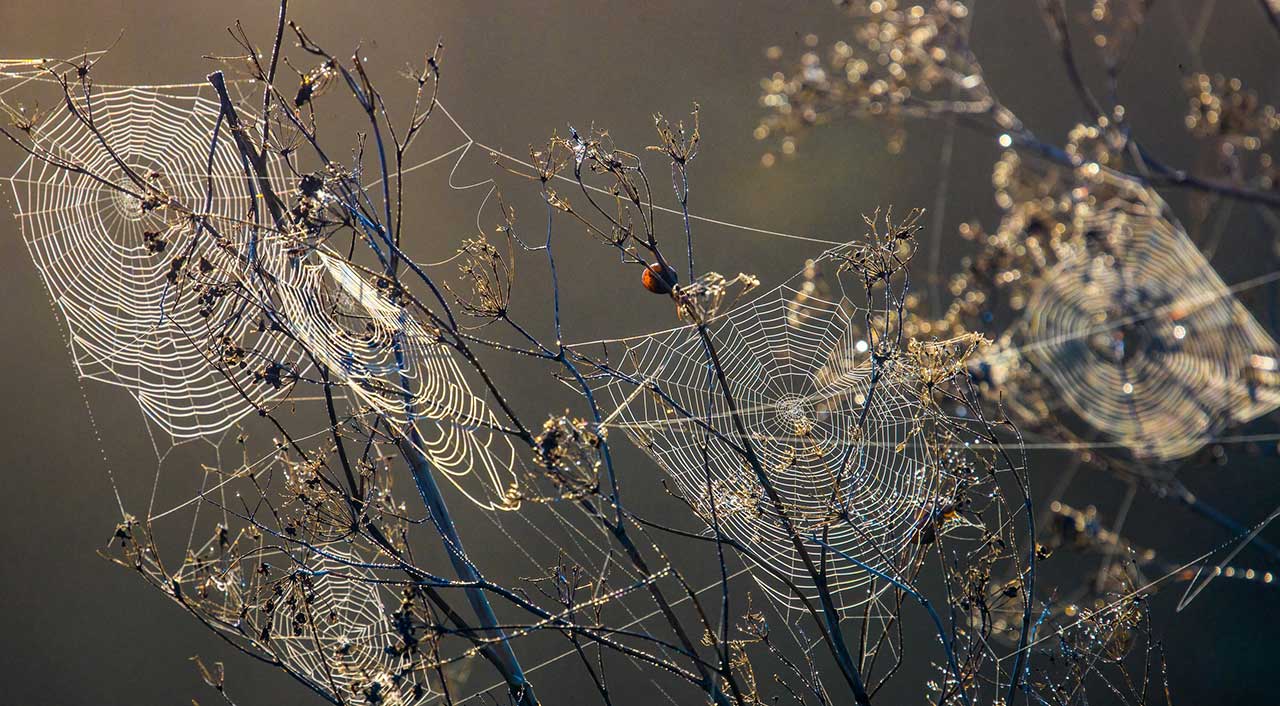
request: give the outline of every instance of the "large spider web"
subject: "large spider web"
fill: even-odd
[[[260,319],[240,298],[221,294],[233,286],[241,265],[232,253],[243,250],[248,230],[239,225],[249,212],[239,156],[227,134],[215,144],[212,139],[221,109],[201,88],[161,92],[144,86],[103,89],[75,100],[83,118],[67,111],[31,132],[35,145],[45,156],[29,156],[10,180],[18,206],[18,218],[28,248],[68,329],[75,364],[81,376],[127,388],[150,418],[177,439],[221,432],[283,391],[257,375],[262,362],[289,358],[288,341],[260,328]],[[212,365],[218,341],[253,351],[258,364]],[[199,228],[189,214],[207,214],[212,228]]]
[[[436,331],[413,316],[387,287],[380,288],[365,274],[328,249],[319,246],[304,257],[291,257],[285,248],[270,249],[276,255],[267,267],[277,273],[279,313],[307,350],[336,375],[345,380],[352,397],[400,430],[417,429],[416,442],[431,461],[473,502],[488,509],[514,509],[505,494],[516,484],[514,447],[506,436],[494,431],[498,422],[484,401],[473,393],[461,368]]]
[[[408,706],[428,701],[434,695],[428,682],[419,676],[397,650],[400,639],[385,608],[378,577],[348,545],[333,544],[306,553],[271,607],[270,647],[288,667],[314,685],[355,706],[365,705]]]
[[[262,536],[249,533],[234,534],[223,525],[220,531],[202,546],[188,549],[188,558],[172,576],[163,570],[156,557],[148,552],[136,565],[148,578],[180,597],[179,601],[237,645],[272,658],[301,682],[343,704],[402,706],[423,703],[436,696],[428,677],[432,670],[420,654],[406,645],[405,634],[396,629],[393,598],[370,560],[378,554],[362,544],[347,540],[315,545],[303,544],[286,550],[263,542]]]
[[[514,483],[514,451],[508,439],[492,430],[497,422],[443,342],[388,290],[376,288],[368,276],[304,235],[278,233],[250,226],[254,197],[228,126],[219,123],[220,105],[205,86],[104,87],[76,100],[81,116],[68,112],[31,132],[39,154],[29,156],[11,179],[24,239],[67,326],[74,361],[81,376],[126,388],[151,420],[176,440],[215,436],[292,392],[291,380],[307,372],[312,357],[300,355],[296,341],[343,383],[355,406],[373,409],[398,431],[412,436],[428,459],[476,504],[492,509],[510,506],[505,495]],[[278,195],[294,193],[287,164],[270,157],[267,167]],[[246,124],[255,124],[252,114],[241,108]]]
[[[1247,422],[1280,406],[1280,390],[1260,378],[1275,366],[1280,349],[1217,274],[1153,192],[1118,176],[1106,175],[1103,202],[1084,205],[1073,227],[1078,235],[1034,291],[1021,321],[1014,327],[1012,339],[1028,363],[1044,377],[1072,412],[1107,438],[1127,448],[1139,459],[1167,461],[1187,456],[1211,440],[1225,427]]]
[[[824,542],[866,566],[822,550],[817,542],[806,547],[812,556],[825,556],[827,581],[842,610],[860,606],[884,587],[866,567],[894,577],[910,556],[917,530],[934,497],[939,475],[924,443],[912,443],[922,416],[921,403],[889,367],[875,383],[868,345],[855,318],[867,314],[842,295],[834,302],[811,296],[800,299],[793,282],[778,287],[712,321],[707,327],[750,441],[798,536],[821,536]],[[782,604],[797,609],[802,601],[786,583],[791,582],[806,598],[815,599],[816,588],[770,499],[737,444],[742,443],[695,326],[615,342],[625,347],[614,364],[621,376],[606,387],[616,406],[609,425],[620,428],[665,471],[704,522],[718,522],[725,535],[751,549],[759,585]]]

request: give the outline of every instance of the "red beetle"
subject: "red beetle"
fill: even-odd
[[[661,263],[655,263],[646,267],[642,275],[642,285],[649,291],[656,294],[670,294],[678,282],[678,277],[674,268]]]

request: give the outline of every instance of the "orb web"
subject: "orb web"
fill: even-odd
[[[211,438],[291,392],[292,381],[307,372],[312,357],[323,363],[347,390],[355,406],[373,410],[403,434],[413,427],[423,454],[475,503],[490,509],[508,506],[506,495],[514,482],[514,450],[482,398],[477,398],[450,350],[389,291],[378,289],[357,269],[300,232],[283,234],[251,225],[254,197],[229,128],[219,124],[220,104],[202,87],[104,87],[76,105],[92,124],[66,110],[31,133],[37,149],[11,178],[25,241],[69,330],[74,361],[81,376],[126,388],[150,418],[175,439]],[[277,195],[293,193],[287,166],[268,152],[268,176]],[[256,121],[240,108],[246,125]]]
[[[66,110],[30,132],[39,155],[29,156],[10,179],[26,244],[68,329],[75,365],[82,376],[128,389],[149,417],[175,438],[192,438],[222,432],[266,401],[281,395],[281,387],[261,378],[257,361],[285,359],[289,344],[265,331],[235,292],[240,250],[249,234],[240,224],[250,212],[239,157],[224,126],[221,140],[213,141],[220,105],[197,89],[160,91],[142,86],[96,90],[90,100],[73,99],[92,124]],[[205,227],[192,214],[207,215]],[[224,358],[230,350],[247,354]]]
[[[344,703],[357,705],[408,706],[427,702],[434,694],[412,660],[401,656],[400,640],[385,609],[377,576],[347,544],[322,546],[318,552],[304,551],[303,566],[281,584],[283,589],[272,606],[269,648],[292,672]]]
[[[363,272],[324,247],[316,247],[304,256],[294,256],[287,247],[266,248],[266,267],[274,272],[280,319],[308,351],[345,385],[353,398],[405,434],[412,427],[421,450],[444,475],[476,505],[490,509],[512,509],[506,493],[516,484],[514,446],[498,429],[498,421],[484,400],[472,392],[468,379],[436,329],[416,318],[391,287],[381,287]]]
[[[1228,425],[1246,422],[1280,406],[1280,391],[1257,376],[1278,358],[1276,343],[1241,304],[1177,223],[1167,217],[1165,205],[1150,191],[1126,182],[1112,199],[1083,209],[1074,226],[1079,237],[1032,295],[1015,339],[1028,362],[1041,372],[1074,413],[1097,430],[1129,449],[1138,458],[1165,461],[1190,455]]]
[[[883,588],[866,566],[893,577],[915,550],[916,529],[935,495],[938,476],[926,445],[913,439],[922,416],[919,399],[890,365],[874,383],[870,355],[855,318],[866,314],[841,295],[833,302],[810,295],[798,300],[799,291],[785,284],[707,324],[749,439],[798,536],[816,536],[855,561],[809,543],[810,556],[825,555],[827,579],[840,611],[863,605]],[[755,578],[762,588],[788,609],[803,603],[786,584],[789,580],[808,600],[817,597],[816,588],[773,503],[736,445],[741,443],[697,330],[692,326],[621,341],[626,346],[615,367],[628,381],[613,381],[606,387],[617,408],[610,418],[675,481],[677,488],[705,523],[717,522],[725,535],[752,549]]]

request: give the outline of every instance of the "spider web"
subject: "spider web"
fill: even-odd
[[[1054,394],[1077,416],[1102,435],[1126,448],[1140,460],[1169,461],[1188,456],[1216,437],[1226,427],[1244,423],[1280,407],[1280,389],[1267,380],[1280,354],[1275,342],[1241,304],[1153,192],[1114,174],[1100,177],[1104,202],[1085,206],[1073,226],[1076,235],[1032,294],[1022,319],[1011,330],[1016,352],[1051,385]],[[1004,363],[1017,365],[1006,350]]]
[[[310,353],[348,384],[348,390],[357,403],[382,416],[398,430],[417,429],[417,445],[471,502],[488,509],[515,509],[504,494],[516,484],[514,447],[506,436],[494,431],[498,422],[483,400],[474,394],[455,357],[432,328],[411,315],[403,304],[393,302],[390,293],[332,251],[320,246],[299,261],[285,255],[267,268],[278,273],[280,315]]]
[[[862,605],[885,587],[866,567],[893,577],[915,549],[916,530],[935,497],[939,472],[925,444],[912,442],[924,412],[920,401],[892,367],[874,382],[869,346],[857,319],[867,313],[842,295],[835,302],[800,294],[794,279],[713,320],[707,328],[749,439],[798,536],[820,535],[828,545],[866,565],[827,553],[827,581],[843,612]],[[694,325],[670,331],[610,342],[624,349],[611,357],[619,378],[604,387],[616,407],[608,425],[622,430],[673,479],[681,495],[708,526],[717,521],[725,535],[751,549],[757,583],[775,599],[792,610],[802,605],[791,584],[806,598],[815,599],[816,590],[774,504],[732,440],[743,443],[715,378],[702,338]],[[806,550],[823,555],[815,542]]]
[[[204,88],[161,91],[143,87],[107,88],[76,100],[83,118],[66,111],[31,133],[35,144],[51,161],[30,155],[10,180],[18,206],[17,214],[26,245],[67,325],[74,362],[81,376],[126,388],[152,420],[178,440],[222,432],[282,392],[255,375],[256,366],[211,366],[215,341],[234,341],[268,361],[290,357],[286,339],[258,330],[259,321],[238,298],[208,296],[232,286],[239,264],[232,253],[247,246],[247,230],[236,225],[249,215],[239,155],[229,139],[211,142],[221,109]],[[206,213],[226,244],[207,229],[195,227],[185,213]],[[200,270],[198,278],[179,276],[192,263]],[[172,203],[159,203],[148,196],[164,192]]]
[[[367,567],[367,560],[354,553],[352,543],[321,546],[315,551],[302,552],[299,564],[271,608],[270,647],[289,668],[320,688],[355,706],[371,705],[406,706],[428,702],[434,694],[429,683],[414,672],[396,649],[401,641],[389,622],[377,574]]]
[[[403,434],[413,427],[421,452],[475,503],[490,509],[509,506],[505,494],[514,482],[514,451],[508,439],[493,431],[497,422],[439,337],[387,291],[323,245],[296,234],[280,234],[250,226],[255,196],[210,87],[106,87],[76,99],[80,116],[66,111],[31,133],[36,149],[10,179],[25,242],[68,329],[73,359],[80,376],[126,388],[150,419],[175,440],[218,436],[250,415],[288,397],[315,359],[343,383],[355,406],[373,410]],[[285,197],[296,192],[288,178],[292,167],[269,153],[268,165],[275,192]],[[255,124],[251,113],[241,108],[246,124]]]

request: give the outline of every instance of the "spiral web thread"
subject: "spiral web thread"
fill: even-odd
[[[129,87],[96,91],[89,102],[79,99],[79,109],[90,115],[102,141],[82,120],[65,111],[32,133],[36,146],[57,162],[82,170],[78,174],[35,156],[28,157],[11,180],[24,239],[57,307],[67,323],[75,365],[82,376],[128,389],[149,417],[178,440],[219,433],[282,392],[254,375],[258,367],[211,365],[215,341],[233,341],[265,360],[284,360],[289,352],[283,338],[257,331],[259,319],[236,298],[207,296],[229,286],[240,266],[232,253],[244,245],[244,230],[233,225],[249,215],[239,157],[229,138],[220,140],[209,158],[220,105],[200,88],[181,93]],[[238,242],[220,244],[209,230],[196,231],[186,213],[207,213],[221,236]],[[153,189],[169,196],[173,204],[147,203],[148,188],[134,182],[117,158]],[[181,277],[190,264],[203,271],[196,277]],[[106,177],[107,185],[90,175]]]
[[[271,609],[270,649],[293,671],[317,687],[354,706],[411,706],[428,701],[433,696],[429,683],[398,657],[400,640],[383,605],[382,590],[373,571],[363,567],[365,561],[347,546],[334,544],[304,554],[303,566],[296,571]]]
[[[436,695],[429,679],[430,668],[421,654],[408,648],[387,605],[397,604],[368,559],[375,554],[371,549],[349,541],[300,546],[286,551],[262,545],[260,536],[249,551],[242,545],[252,536],[242,534],[232,542],[227,533],[220,533],[210,542],[189,552],[188,560],[171,576],[162,571],[153,556],[140,557],[138,567],[159,587],[182,596],[180,602],[237,645],[277,660],[288,672],[317,691],[332,696],[335,702],[357,706],[412,706],[430,701]]]
[[[846,298],[831,302],[810,296],[797,300],[798,291],[788,282],[712,321],[708,327],[750,441],[799,536],[824,535],[826,543],[886,575],[895,576],[915,548],[915,532],[935,495],[939,477],[925,444],[912,442],[921,417],[921,404],[891,368],[871,387],[871,361],[856,318],[865,315]],[[618,341],[626,347],[613,365],[634,383],[616,380],[605,387],[616,407],[608,426],[620,428],[674,480],[681,494],[708,525],[717,519],[724,534],[754,550],[756,579],[762,588],[787,608],[798,609],[800,600],[779,577],[792,581],[808,599],[816,598],[816,590],[775,508],[741,453],[724,440],[740,441],[696,328],[685,328]],[[826,551],[828,582],[842,612],[862,605],[885,586],[863,567]],[[820,544],[810,543],[809,554],[818,557]],[[865,409],[865,432],[857,432]]]
[[[1280,357],[1276,343],[1241,304],[1176,222],[1167,217],[1167,207],[1149,190],[1114,175],[1106,177],[1117,193],[1100,204],[1082,207],[1074,225],[1078,238],[1034,293],[1013,338],[1030,365],[1044,376],[1071,411],[1099,432],[1128,448],[1139,459],[1169,461],[1192,454],[1227,426],[1247,422],[1280,406],[1280,389],[1266,379]]]
[[[489,509],[514,509],[504,494],[516,484],[514,447],[506,436],[494,431],[498,421],[483,400],[473,393],[460,366],[433,329],[412,316],[402,304],[393,302],[387,287],[379,288],[366,275],[326,248],[318,247],[303,258],[289,258],[284,247],[267,249],[279,256],[267,266],[277,273],[280,314],[308,351],[330,370],[347,381],[350,394],[360,405],[380,415],[399,430],[416,429],[421,450],[474,504]]]
[[[81,376],[126,388],[151,420],[176,440],[214,437],[291,392],[290,379],[308,372],[312,359],[300,354],[294,338],[346,385],[356,407],[375,412],[404,434],[412,424],[424,455],[475,503],[490,509],[508,506],[504,496],[513,483],[514,451],[508,439],[490,430],[497,423],[443,343],[389,293],[321,244],[248,226],[253,201],[238,153],[209,87],[110,87],[76,100],[93,125],[65,111],[32,132],[40,156],[29,156],[11,179],[25,242],[68,328],[74,362]],[[271,178],[279,194],[293,193],[280,159],[270,159]],[[192,214],[207,215],[209,227],[201,228]],[[252,115],[242,110],[246,124],[255,124]]]

